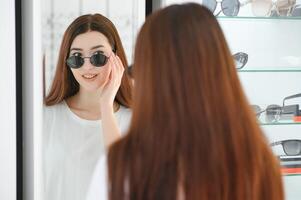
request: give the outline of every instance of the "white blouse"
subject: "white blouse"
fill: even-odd
[[[95,166],[100,156],[105,152],[103,135],[102,134],[101,120],[86,120],[81,118],[72,112],[64,100],[62,103],[52,106],[45,107],[44,114],[43,149],[43,173],[44,195],[44,200],[81,200],[85,199],[87,192]],[[131,110],[122,106],[115,114],[119,127],[122,133],[126,132],[129,126],[131,115]]]
[[[107,161],[107,157],[104,153],[104,155],[102,155],[97,164],[95,168],[95,170],[93,174],[90,186],[88,190],[87,196],[86,200],[107,200],[108,198],[108,180]]]

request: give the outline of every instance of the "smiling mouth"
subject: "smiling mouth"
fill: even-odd
[[[86,74],[81,76],[84,78],[87,79],[92,79],[96,77],[98,75],[96,74]]]

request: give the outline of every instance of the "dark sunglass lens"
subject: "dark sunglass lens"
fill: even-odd
[[[280,114],[282,110],[282,107],[278,105],[269,105],[266,110],[268,116],[269,114],[272,115]]]
[[[278,105],[269,105],[266,110],[266,121],[269,122],[278,122],[279,119],[282,112],[282,107]]]
[[[107,57],[105,55],[101,54],[96,54],[92,56],[91,55],[90,61],[92,65],[93,63],[93,65],[98,67],[103,66],[105,65],[107,61]]]
[[[292,12],[291,16],[296,17],[301,17],[301,5],[299,5],[295,7]]]
[[[223,13],[227,16],[237,16],[239,11],[240,5],[240,4],[238,0],[223,0],[221,4],[222,9]]]
[[[301,141],[286,141],[282,143],[283,147],[284,150],[287,155],[292,156],[299,155],[301,152]]]
[[[84,59],[79,56],[70,56],[66,61],[67,65],[71,68],[76,68],[74,69],[79,68],[84,64]]]
[[[246,64],[248,60],[248,54],[241,52],[239,52],[235,54],[234,53],[233,57],[235,61],[236,65],[236,68],[239,69],[243,68]]]
[[[216,8],[217,3],[216,0],[203,0],[202,3],[205,7],[209,9],[213,14]]]
[[[261,108],[259,107],[261,106],[255,105],[251,105],[252,108],[255,113],[257,118],[261,116],[260,115],[262,112]]]

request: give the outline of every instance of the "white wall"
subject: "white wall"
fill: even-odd
[[[16,98],[15,94],[16,90],[15,83],[16,83],[15,76],[15,6],[14,1],[8,0],[1,0],[0,19],[1,28],[0,31],[0,46],[1,44],[0,53],[0,89],[1,93],[0,102],[0,178],[0,200],[16,200]]]

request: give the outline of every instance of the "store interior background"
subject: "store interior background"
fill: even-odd
[[[79,15],[91,13],[101,13],[113,21],[119,31],[129,63],[132,63],[136,35],[145,19],[145,10],[146,2],[138,0],[119,0],[29,0],[22,3],[22,77],[23,109],[22,113],[23,119],[23,181],[23,200],[38,200],[41,194],[41,148],[43,120],[42,116],[43,108],[43,96],[48,89],[53,78],[60,43],[64,32],[68,25]],[[271,104],[281,105],[284,97],[301,92],[301,36],[301,19],[297,20],[258,19],[254,18],[221,18],[219,20],[232,53],[245,52],[250,56],[244,70],[238,72],[242,84],[250,104],[256,104],[263,108]],[[17,114],[16,109],[16,68],[11,66],[16,66],[15,53],[15,28],[12,24],[15,6],[14,1],[4,0],[0,18],[2,26],[8,28],[4,31],[0,31],[1,56],[0,63],[1,68],[0,79],[0,91],[5,92],[0,100],[0,139],[0,158],[1,162],[0,169],[0,199],[16,199],[16,186],[17,182],[16,173],[16,123]],[[301,139],[301,126],[297,124],[289,125],[265,125],[261,126],[270,142],[288,139]],[[301,182],[301,176],[284,176],[286,194],[287,200],[296,200],[301,198],[301,193],[299,189]],[[189,2],[184,0],[153,0],[153,10],[175,3]],[[252,16],[251,3],[241,8],[239,15],[244,16]],[[280,145],[272,149],[278,155],[283,153]],[[301,98],[289,101],[289,103],[301,105]],[[284,67],[300,70],[291,71],[282,70]],[[45,62],[45,70],[43,73],[43,57]],[[45,85],[43,85],[43,74],[45,78]]]

